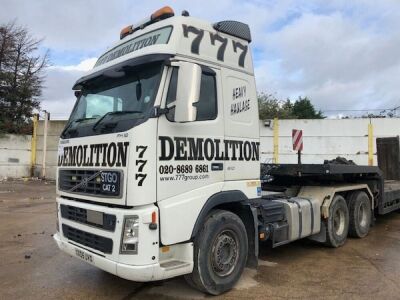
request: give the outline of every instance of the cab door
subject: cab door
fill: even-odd
[[[159,117],[158,128],[157,197],[159,201],[187,193],[198,193],[212,194],[220,190],[224,180],[224,163],[222,153],[224,134],[223,107],[220,71],[219,69],[202,66],[199,99],[194,105],[197,111],[195,120],[191,122],[175,122],[174,117],[175,109],[174,104],[176,99],[178,80],[179,66],[171,66],[168,72],[168,76],[161,106],[170,108],[168,113]]]

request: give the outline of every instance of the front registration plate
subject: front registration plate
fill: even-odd
[[[103,226],[103,214],[104,213],[91,210],[87,210],[87,222],[95,224],[102,226]]]
[[[75,248],[75,255],[79,258],[87,262],[94,263],[94,260],[92,255],[85,252],[77,248]]]

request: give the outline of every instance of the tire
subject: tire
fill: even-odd
[[[349,213],[346,201],[342,196],[336,195],[333,199],[330,205],[329,212],[329,216],[326,222],[326,240],[325,244],[330,247],[336,248],[342,246],[346,241],[348,233],[349,225]]]
[[[349,203],[349,218],[350,216],[349,225],[349,236],[357,238],[362,238],[366,236],[369,232],[371,224],[372,211],[371,210],[371,204],[370,200],[368,196],[365,192],[359,191],[354,193],[350,196]]]
[[[220,210],[214,210],[207,218],[203,226],[195,238],[194,243],[194,266],[192,274],[186,275],[185,278],[189,285],[196,288],[201,291],[214,295],[218,295],[231,289],[239,279],[242,273],[246,263],[248,251],[247,233],[244,224],[238,216],[228,211]]]

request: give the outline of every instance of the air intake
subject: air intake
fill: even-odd
[[[251,42],[251,36],[250,29],[248,25],[241,22],[235,21],[231,21],[227,20],[229,21],[221,21],[214,24],[213,23],[213,28],[218,31],[243,39],[249,42]]]

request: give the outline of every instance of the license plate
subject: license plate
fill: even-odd
[[[104,213],[91,210],[87,210],[87,222],[95,224],[102,226],[103,226],[103,214]]]
[[[120,172],[110,171],[102,171],[101,174],[101,184],[100,188],[101,190],[101,194],[105,195],[109,195],[118,196],[120,193]]]
[[[92,255],[85,252],[77,248],[75,248],[75,253],[77,257],[87,262],[94,263],[94,260]]]

